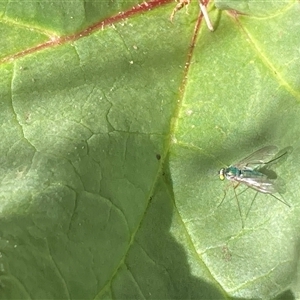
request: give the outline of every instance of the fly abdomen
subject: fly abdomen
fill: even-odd
[[[251,169],[247,169],[248,168],[239,171],[241,172],[240,177],[245,178],[261,178],[266,177],[266,175],[258,171]]]

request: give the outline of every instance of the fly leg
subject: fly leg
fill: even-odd
[[[238,208],[241,219],[242,224],[242,228],[244,228],[244,218],[243,220],[240,204],[238,198],[238,194],[236,193],[236,189],[239,185],[239,182],[235,184],[233,184],[235,197],[237,201]]]
[[[226,197],[226,195],[228,188],[233,186],[235,190],[238,187],[239,183],[234,184],[233,182],[229,182],[226,186],[224,190],[222,191],[224,191],[224,195],[221,201],[218,205],[217,207],[221,206],[221,205],[225,199]],[[247,190],[248,189],[246,189],[242,191],[242,192],[238,194],[237,193],[235,197],[241,194]]]
[[[233,186],[234,190],[234,192],[235,196],[234,196],[237,202],[239,212],[241,219],[242,224],[242,228],[244,228],[244,220],[242,216],[241,208],[239,203],[238,196],[239,195],[248,189],[246,189],[240,193],[238,194],[236,193],[236,189],[239,185],[240,184],[239,182],[235,183],[234,182],[230,182],[226,187],[224,190],[224,195],[221,201],[217,207],[219,207],[223,202],[226,196],[226,192],[229,186]]]
[[[289,207],[291,207],[291,205],[285,201],[281,199],[278,197],[277,197],[274,195],[270,193],[270,195],[276,199]]]
[[[256,191],[254,198],[253,198],[249,208],[246,215],[246,220],[249,214],[253,204],[258,193],[258,191]]]
[[[224,191],[224,195],[221,201],[218,205],[217,208],[220,206],[221,206],[221,205],[225,199],[226,197],[226,193],[229,187],[233,185],[232,184],[230,181],[229,185],[228,183],[226,187],[223,191]]]
[[[257,191],[251,203],[246,215],[245,219],[247,219],[248,216],[252,206],[258,193]],[[235,196],[230,199],[231,201],[234,197],[235,198],[239,196],[249,189],[249,187],[246,187],[244,190],[236,194],[235,195]]]

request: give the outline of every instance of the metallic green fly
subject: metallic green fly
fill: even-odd
[[[275,172],[270,170],[270,166],[278,162],[279,159],[286,155],[291,151],[292,147],[288,147],[279,152],[277,146],[267,146],[258,150],[235,164],[229,166],[229,167],[220,169],[219,174],[220,179],[224,180],[225,178],[231,182],[234,188],[235,197],[238,205],[239,211],[242,221],[242,226],[244,226],[240,205],[238,199],[238,195],[236,192],[236,188],[241,184],[243,184],[257,192],[253,200],[253,202],[258,192],[270,195],[279,201],[290,207],[290,205],[285,201],[275,196],[274,194],[283,192],[284,188],[284,184],[277,176]],[[226,196],[226,192],[224,189],[224,196],[219,206],[222,204]]]

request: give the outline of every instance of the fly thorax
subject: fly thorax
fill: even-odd
[[[231,180],[237,177],[240,177],[241,175],[241,170],[233,166],[229,166],[231,167],[226,168],[225,173],[226,178],[229,180]]]

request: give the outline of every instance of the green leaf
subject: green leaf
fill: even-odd
[[[246,15],[237,16],[209,5],[209,13],[216,30],[210,33],[200,16],[199,30],[195,29],[199,14],[197,1],[177,13],[172,24],[169,19],[175,4],[160,2],[112,1],[32,2],[24,1],[1,4],[3,41],[0,51],[1,59],[0,105],[1,126],[0,163],[0,299],[246,299],[267,298],[290,299],[299,296],[297,277],[300,227],[298,157],[299,143],[299,66],[299,2],[292,1],[263,18]],[[258,194],[254,201],[255,192],[250,189],[238,195],[245,223],[243,229],[233,190],[230,185],[223,205],[219,206],[225,185],[218,180],[218,170],[248,155],[266,145],[276,145],[281,149],[290,145],[294,150],[276,170],[286,183],[285,200],[291,204],[291,209],[269,195]]]

